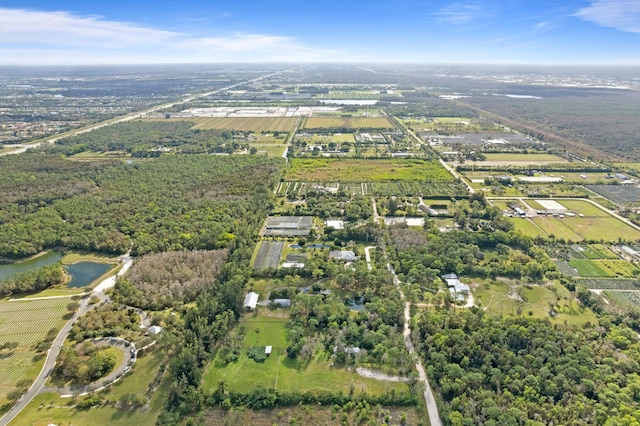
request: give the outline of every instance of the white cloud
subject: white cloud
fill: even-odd
[[[585,20],[596,23],[602,26],[614,28],[626,32],[640,33],[640,2],[637,0],[597,0],[587,7],[580,9],[575,15]]]
[[[439,21],[451,24],[458,25],[469,22],[481,17],[485,14],[484,8],[477,4],[473,4],[454,3],[443,8],[436,12],[435,15]]]
[[[212,37],[204,37],[123,22],[111,21],[95,16],[81,16],[66,12],[49,12],[0,8],[0,55],[4,64],[66,64],[153,63],[240,61],[333,61],[346,60],[350,58],[346,52],[320,49],[305,45],[293,38],[278,35],[235,33]]]

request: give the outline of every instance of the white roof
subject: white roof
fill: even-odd
[[[244,307],[246,308],[255,309],[258,301],[259,296],[256,292],[251,292],[246,295],[244,302]]]
[[[344,229],[344,222],[341,220],[328,220],[324,222],[327,227],[332,227],[336,230],[340,230]]]
[[[265,347],[265,354],[271,354],[272,352],[272,346],[270,345]]]
[[[157,326],[153,325],[154,326],[150,326],[148,329],[149,332],[155,335],[159,334],[162,330],[162,327]]]

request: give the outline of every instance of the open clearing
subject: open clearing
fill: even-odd
[[[561,157],[550,154],[543,154],[539,153],[531,154],[503,153],[486,153],[485,156],[486,160],[482,161],[468,161],[464,164],[471,164],[481,166],[508,166],[512,165],[519,166],[525,166],[546,165],[564,163],[568,163],[568,161]]]
[[[361,377],[356,373],[355,368],[332,367],[328,354],[322,350],[317,351],[308,363],[290,359],[286,354],[287,340],[286,318],[268,316],[268,312],[253,316],[246,316],[241,320],[246,329],[242,353],[236,362],[225,365],[216,357],[210,364],[204,376],[204,391],[213,391],[220,381],[224,381],[227,389],[246,392],[261,386],[283,390],[300,392],[313,389],[320,389],[348,394],[352,387],[357,393],[363,391],[370,394],[382,394],[388,391],[408,391],[407,384],[394,382],[384,382]],[[262,363],[257,363],[247,356],[246,351],[250,346],[273,346],[273,353]]]
[[[536,216],[530,220],[539,228],[535,228],[529,224],[523,223],[521,218],[512,219],[516,227],[528,236],[550,235],[570,241],[592,240],[597,241],[616,241],[620,239],[624,241],[634,241],[640,239],[640,232],[626,223],[612,216],[607,212],[586,201],[560,199],[559,203],[568,210],[582,216],[560,218],[548,216]],[[547,203],[554,200],[541,200],[537,199],[536,204]]]
[[[204,130],[217,129],[221,129],[245,131],[249,131],[258,133],[263,132],[271,132],[275,131],[288,132],[294,132],[298,118],[294,117],[232,117],[228,118],[214,117],[212,118],[193,118],[188,120],[195,123],[194,128]]]
[[[325,128],[332,129],[393,129],[394,125],[385,117],[308,117],[304,125],[304,129],[321,129]]]
[[[14,350],[4,351],[0,357],[0,402],[5,401],[7,394],[15,388],[17,383],[25,379],[35,379],[43,362],[33,362],[35,352],[32,346],[43,340],[51,328],[58,330],[67,322],[63,318],[67,311],[67,306],[71,301],[71,297],[62,297],[53,299],[5,301],[0,302],[0,344],[15,342],[19,345]]]
[[[484,308],[486,312],[495,315],[510,315],[533,316],[537,318],[547,318],[554,322],[565,322],[579,324],[590,321],[595,321],[596,318],[592,311],[587,308],[582,307],[578,301],[574,299],[567,289],[557,283],[545,286],[526,286],[513,281],[501,280],[481,284],[475,291],[475,297],[479,304]],[[557,315],[553,317],[549,316],[550,303],[554,305]]]
[[[291,166],[285,178],[289,181],[324,182],[370,182],[389,181],[393,182],[404,181],[421,181],[444,182],[453,180],[452,176],[436,161],[415,159],[407,160],[379,159],[362,160],[352,159],[317,159],[295,158],[290,161]]]

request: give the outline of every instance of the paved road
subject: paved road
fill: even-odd
[[[65,340],[73,325],[82,315],[91,310],[100,303],[89,305],[89,300],[94,296],[99,298],[101,302],[105,302],[109,301],[109,297],[104,294],[104,290],[111,287],[115,284],[115,277],[125,273],[132,263],[132,259],[129,255],[122,257],[123,266],[115,276],[105,279],[93,289],[92,293],[81,300],[79,309],[63,327],[58,334],[47,354],[46,360],[40,373],[32,385],[19,401],[0,419],[0,426],[5,426],[19,414],[32,400],[41,390],[53,369],[55,365],[56,359]]]
[[[241,82],[216,90],[189,96],[179,100],[159,105],[140,111],[131,113],[123,116],[110,119],[91,125],[85,127],[49,137],[29,143],[15,145],[18,149],[11,151],[0,153],[0,156],[24,153],[26,150],[38,147],[46,143],[53,144],[60,139],[85,133],[104,127],[133,120],[154,112],[177,105],[187,103],[193,100],[230,90],[238,86],[256,82],[269,77],[279,74],[285,71],[279,71],[253,79]],[[11,148],[13,145],[5,145],[5,148]]]
[[[123,361],[108,375],[96,381],[86,385],[76,385],[64,387],[45,387],[40,390],[40,393],[51,392],[55,392],[59,393],[61,397],[81,396],[101,389],[111,384],[125,374],[131,367],[134,357],[132,350],[136,349],[128,342],[122,339],[109,340],[109,338],[103,338],[101,339],[94,339],[92,342],[98,346],[105,345],[110,345],[122,351],[124,356]]]
[[[89,305],[88,303],[91,296],[87,296],[80,301],[80,306],[78,310],[59,332],[47,354],[46,360],[40,373],[30,388],[23,396],[0,420],[0,426],[5,426],[21,412],[41,390],[55,365],[56,359],[64,342],[74,323],[83,315],[97,305]]]

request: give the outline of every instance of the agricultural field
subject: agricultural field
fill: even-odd
[[[13,342],[17,344],[17,348],[9,350],[5,349],[0,352],[0,405],[5,402],[8,393],[15,389],[18,382],[27,379],[33,380],[40,371],[43,362],[35,362],[33,358],[36,353],[32,347],[45,339],[50,330],[55,329],[56,333],[67,322],[62,318],[67,312],[67,306],[71,301],[70,296],[50,299],[5,301],[0,302],[0,345]]]
[[[640,188],[628,185],[588,185],[587,188],[594,192],[619,205],[640,201]]]
[[[567,163],[567,160],[561,157],[552,154],[540,153],[532,153],[528,154],[516,153],[485,153],[486,160],[482,161],[468,161],[464,164],[483,166],[537,166],[554,164]]]
[[[194,128],[203,130],[220,129],[234,130],[259,133],[262,132],[292,132],[295,130],[298,118],[294,117],[216,117],[212,118],[189,118],[189,120],[195,123]]]
[[[256,269],[278,268],[284,246],[284,241],[269,241],[263,240],[258,245],[253,263],[253,268]]]
[[[257,150],[257,154],[262,154],[266,155],[270,157],[281,157],[285,154],[286,146],[284,145],[277,145],[271,144],[267,145],[259,144],[251,144],[251,148],[255,148]]]
[[[547,318],[554,322],[562,323],[566,321],[570,323],[579,324],[595,320],[595,316],[591,310],[582,306],[571,294],[566,288],[559,284],[553,284],[545,286],[524,286],[517,282],[508,280],[490,281],[483,281],[475,290],[474,294],[478,304],[484,308],[487,313],[494,315],[509,315],[532,316],[539,318]],[[554,305],[555,317],[549,315],[550,305]]]
[[[214,390],[220,381],[224,381],[227,389],[246,392],[254,389],[258,386],[298,392],[314,389],[320,389],[348,394],[352,387],[357,393],[363,391],[370,394],[381,394],[391,390],[400,391],[408,391],[407,385],[403,383],[387,382],[361,377],[355,371],[337,367],[330,367],[331,361],[325,351],[317,351],[309,362],[305,363],[290,359],[286,354],[287,340],[287,318],[260,312],[257,316],[246,316],[241,320],[246,332],[243,344],[243,350],[237,361],[225,365],[219,357],[214,358],[204,375],[203,390],[207,392]],[[248,357],[247,350],[251,347],[264,347],[268,345],[273,347],[273,352],[264,362],[258,363]]]
[[[385,129],[394,129],[394,126],[386,117],[319,117],[312,116],[307,118],[303,129]]]
[[[323,190],[340,191],[353,195],[378,196],[419,196],[430,197],[439,196],[446,201],[452,197],[465,197],[469,195],[466,189],[462,184],[454,182],[449,183],[441,182],[433,183],[411,182],[386,182],[364,183],[337,183],[325,183],[321,186]],[[280,197],[306,197],[309,191],[318,191],[319,183],[307,182],[281,182],[276,189],[276,195]]]
[[[528,224],[518,223],[523,220],[519,218],[512,219],[516,227],[522,230],[525,234],[533,237],[546,234],[570,241],[592,240],[597,241],[630,241],[640,239],[640,232],[626,223],[612,216],[607,212],[586,201],[558,199],[557,201],[569,211],[583,216],[556,218],[549,216],[536,216],[531,219],[538,229],[532,227]],[[531,203],[532,208],[537,204]]]
[[[290,167],[286,175],[286,180],[291,181],[316,182],[380,182],[387,181],[391,182],[412,181],[450,182],[454,179],[437,161],[430,160],[410,159],[405,160],[383,159],[360,160],[354,159],[311,159],[295,158],[290,161]]]
[[[606,246],[602,244],[593,244],[585,246],[580,246],[579,253],[585,257],[589,259],[619,259],[618,255],[617,255]]]
[[[628,279],[600,278],[585,278],[575,281],[578,283],[590,289],[615,290],[640,290],[640,280]]]
[[[573,259],[568,262],[570,266],[576,269],[580,276],[587,277],[612,277],[613,275],[609,274],[608,271],[604,270],[597,265],[594,261],[587,259]]]
[[[395,93],[382,93],[381,91],[373,90],[346,90],[342,91],[330,91],[330,93],[324,94],[316,94],[312,97],[315,99],[338,100],[377,100],[383,97],[388,97],[392,96],[399,97],[399,95]]]
[[[593,262],[602,270],[606,272],[610,276],[618,278],[632,278],[637,276],[640,271],[635,265],[631,263],[624,260],[594,260]]]

